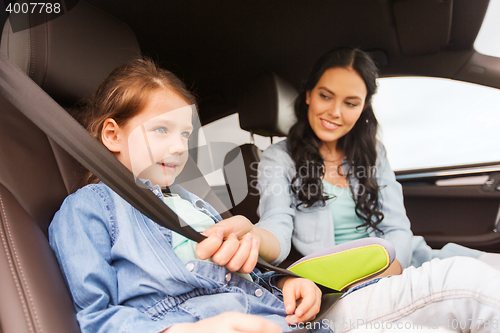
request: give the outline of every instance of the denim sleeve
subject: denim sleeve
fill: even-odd
[[[283,294],[281,289],[277,287],[277,282],[282,278],[287,276],[281,273],[269,272],[261,273],[258,269],[254,269],[254,270],[251,274],[253,281],[270,292],[274,295],[278,297],[282,300],[283,298]]]
[[[264,151],[258,169],[258,187],[260,194],[260,200],[258,209],[259,221],[256,225],[261,228],[270,231],[278,239],[280,246],[280,253],[277,259],[270,264],[276,265],[280,264],[289,254],[291,247],[291,238],[293,230],[293,220],[295,215],[290,188],[290,182],[295,172],[294,164],[289,155],[281,146],[273,145]]]
[[[59,264],[73,300],[82,332],[160,332],[167,328],[165,322],[155,322],[135,308],[117,304],[118,294],[118,285],[116,271],[112,265],[111,254],[112,245],[117,235],[118,230],[114,229],[110,212],[110,204],[97,194],[85,187],[65,200],[60,210],[56,214],[49,228],[49,240]]]
[[[412,238],[413,236],[409,219],[408,219],[404,205],[402,187],[400,183],[396,180],[395,175],[390,166],[383,146],[380,142],[377,147],[378,153],[377,169],[376,171],[378,184],[380,187],[382,211],[385,217],[378,227],[385,233],[383,234],[375,233],[380,237],[385,239],[391,243],[396,249],[396,258],[400,263],[403,269],[410,265],[412,253]]]

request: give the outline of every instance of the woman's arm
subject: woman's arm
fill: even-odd
[[[252,186],[257,186],[260,194],[260,200],[258,209],[259,221],[256,225],[263,231],[265,237],[274,241],[272,237],[274,237],[279,245],[279,251],[277,256],[276,253],[270,253],[267,259],[274,265],[278,265],[287,257],[290,252],[291,246],[291,239],[294,227],[294,222],[295,210],[293,207],[293,198],[290,189],[291,186],[290,181],[295,173],[294,163],[285,149],[284,141],[271,146],[263,152],[261,160],[258,166],[258,179],[252,181]]]
[[[253,180],[250,185],[258,187],[260,194],[260,201],[258,211],[261,220],[254,226],[247,218],[240,216],[235,216],[224,220],[206,230],[203,234],[209,236],[219,231],[223,239],[227,241],[233,232],[240,241],[249,232],[260,244],[259,253],[262,258],[276,266],[288,256],[291,246],[291,237],[293,229],[293,217],[296,213],[292,207],[292,198],[289,190],[290,186],[289,178],[294,169],[293,163],[287,153],[276,145],[272,145],[264,152],[258,167],[258,179]],[[202,249],[198,246],[198,256],[203,259],[212,256],[216,249],[215,245]],[[224,266],[224,260],[215,262]],[[257,168],[257,165],[252,165],[251,168]],[[235,268],[226,265],[230,270]]]
[[[384,218],[379,227],[385,234],[376,233],[378,236],[387,240],[396,248],[396,258],[403,269],[409,266],[411,262],[412,252],[412,239],[413,235],[409,219],[406,215],[406,211],[404,205],[402,187],[400,183],[396,180],[395,175],[390,166],[387,158],[385,149],[381,143],[378,143],[377,150],[378,157],[376,173],[381,195],[380,199]]]

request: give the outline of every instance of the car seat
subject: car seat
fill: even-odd
[[[294,102],[298,94],[295,88],[289,83],[274,73],[268,73],[258,78],[247,87],[239,100],[238,107],[239,119],[241,128],[250,132],[252,137],[252,142],[241,145],[228,152],[224,160],[224,174],[229,193],[232,199],[233,206],[230,210],[233,215],[244,215],[254,223],[258,222],[259,218],[257,211],[260,196],[257,187],[257,168],[262,152],[253,142],[253,133],[272,138],[275,137],[282,137],[287,135],[288,131],[295,121],[294,110]],[[242,156],[246,175],[246,183],[231,181],[232,174],[238,171],[230,164],[238,156]]]

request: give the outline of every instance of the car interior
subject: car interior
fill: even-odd
[[[78,105],[92,93],[112,69],[130,59],[144,55],[152,58],[187,82],[198,97],[201,126],[237,112],[241,127],[251,133],[272,138],[285,136],[293,121],[293,101],[310,65],[323,53],[337,45],[354,45],[370,53],[377,63],[383,77],[411,75],[441,77],[484,85],[500,89],[500,59],[478,53],[472,46],[488,7],[489,0],[469,0],[283,1],[258,1],[254,3],[239,1],[165,1],[117,2],[101,0],[65,1],[67,12],[55,18],[47,17],[41,23],[23,14],[3,15],[0,24],[3,28],[0,50],[78,121]],[[0,94],[0,322],[0,333],[49,332],[80,332],[71,299],[47,239],[48,226],[65,197],[81,187],[86,170],[63,149],[16,109],[4,95]],[[406,207],[415,234],[423,235],[431,247],[439,248],[450,241],[491,252],[500,252],[500,236],[496,231],[500,218],[500,166],[498,162],[395,172],[403,187]],[[225,217],[241,213],[256,223],[258,198],[250,181],[255,180],[255,165],[260,159],[260,149],[250,140],[221,158],[227,186],[210,188],[201,174],[189,189],[209,202]],[[464,186],[437,186],[435,181],[487,174],[488,180],[484,184]],[[241,164],[235,163],[240,157],[243,161],[245,173],[242,178]],[[16,20],[26,29],[14,29]]]

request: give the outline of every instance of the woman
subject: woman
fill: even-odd
[[[295,104],[296,123],[290,130],[287,140],[270,146],[263,154],[258,173],[261,196],[258,212],[261,218],[257,226],[272,232],[278,238],[281,250],[274,263],[279,263],[285,259],[290,249],[290,237],[298,251],[304,255],[343,242],[368,236],[381,237],[392,243],[396,249],[397,264],[405,268],[412,265],[417,267],[435,257],[443,258],[460,255],[478,258],[483,253],[451,243],[438,251],[431,249],[421,237],[413,236],[403,203],[402,189],[389,165],[383,145],[376,138],[378,124],[371,105],[371,100],[376,91],[377,68],[370,57],[360,50],[351,48],[340,48],[327,53],[316,62]]]

